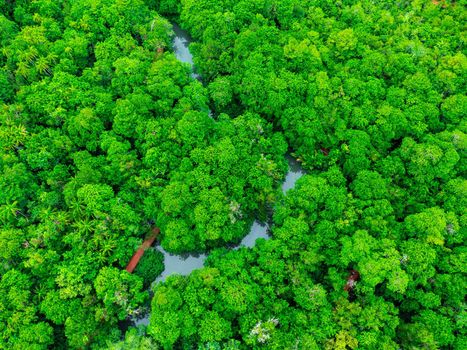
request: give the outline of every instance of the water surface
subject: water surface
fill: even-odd
[[[260,238],[268,239],[271,237],[268,235],[269,225],[265,223],[262,223],[256,220],[252,225],[252,226],[249,233],[243,238],[239,245],[233,248],[235,250],[239,249],[241,247],[246,247],[251,248],[255,246],[255,244],[256,240]]]
[[[154,282],[164,281],[168,276],[173,274],[177,274],[185,276],[190,274],[193,270],[198,269],[203,267],[204,262],[206,258],[206,254],[192,255],[174,255],[164,250],[161,246],[157,246],[155,249],[159,250],[164,256],[164,263],[165,269],[159,277]]]
[[[194,270],[202,268],[207,254],[193,255],[174,255],[167,252],[159,245],[153,249],[159,250],[164,256],[164,264],[165,268],[161,275],[152,284],[164,281],[169,276],[175,274],[187,276]],[[193,70],[193,58],[188,48],[192,39],[187,32],[181,29],[178,25],[174,24],[173,29],[176,35],[173,42],[174,51],[176,56],[180,61],[190,64]],[[269,225],[266,223],[262,223],[257,220],[253,222],[249,233],[243,238],[239,245],[233,248],[235,250],[241,247],[246,247],[251,248],[255,246],[256,240],[260,238],[268,239],[271,237],[268,235]],[[287,154],[286,158],[288,162],[289,169],[282,185],[282,190],[284,194],[288,190],[294,187],[297,180],[305,174],[299,163],[291,155]],[[149,313],[146,316],[134,322],[135,326],[142,325],[148,325],[149,321]],[[200,80],[200,76],[192,70],[192,77],[196,79]],[[209,111],[211,116],[213,112]]]
[[[196,73],[194,68],[193,57],[189,50],[189,45],[192,41],[192,39],[188,33],[180,28],[177,24],[173,24],[173,28],[175,35],[173,42],[173,48],[175,55],[178,60],[182,62],[187,63],[192,67],[192,71],[191,75],[194,79],[201,80],[200,75]]]
[[[284,194],[290,189],[294,187],[296,183],[297,180],[302,177],[305,173],[299,162],[289,154],[288,155],[287,153],[286,158],[288,162],[289,169],[286,175],[286,177],[282,185],[282,190]]]
[[[174,255],[167,252],[159,245],[155,249],[159,250],[164,256],[164,261],[165,269],[155,282],[164,281],[168,276],[173,274],[188,275],[194,270],[203,267],[206,258],[206,254],[192,255]],[[253,222],[253,223],[249,232],[242,240],[239,245],[233,248],[235,250],[241,247],[246,247],[250,248],[254,247],[256,240],[260,238],[268,239],[271,237],[268,235],[269,225],[266,223],[262,223],[257,220]],[[294,187],[297,180],[305,174],[299,163],[294,158],[289,155],[286,156],[289,166],[289,170],[286,175],[285,181],[282,185],[282,190],[284,193],[289,189]]]

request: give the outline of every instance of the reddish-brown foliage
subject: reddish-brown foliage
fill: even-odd
[[[346,285],[344,286],[344,290],[348,292],[352,290],[355,286],[357,280],[359,280],[360,276],[359,272],[355,270],[351,270],[351,271],[348,277]]]

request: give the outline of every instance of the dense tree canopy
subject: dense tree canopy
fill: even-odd
[[[465,52],[465,1],[440,1],[220,0],[60,0],[0,1],[0,349],[388,349],[462,349],[465,345],[466,236],[467,60]],[[163,270],[163,257],[156,251],[147,251],[133,275],[125,271],[125,266],[152,226],[159,226],[161,247],[172,253],[210,251],[205,267],[185,277],[173,276],[154,285],[150,294],[146,288]],[[171,45],[174,34],[170,20],[178,23],[195,38],[190,47],[201,80],[193,79],[191,66],[176,59]],[[254,248],[227,249],[246,235],[254,219],[269,220],[271,225],[271,240],[259,240]],[[283,196],[279,189],[287,169],[284,155],[289,150],[308,172]],[[125,330],[121,323],[139,316],[150,302],[151,313],[149,326]]]
[[[255,213],[274,200],[277,187],[285,171],[284,153],[287,147],[281,133],[274,133],[271,124],[252,112],[233,120],[221,114],[216,122],[208,116],[208,92],[198,81],[191,79],[189,67],[177,61],[171,50],[172,25],[141,1],[82,1],[69,3],[60,1],[2,2],[2,44],[0,85],[1,119],[0,205],[2,266],[2,318],[4,323],[1,348],[12,348],[60,346],[74,348],[103,345],[121,335],[116,322],[137,314],[147,297],[142,285],[147,286],[163,269],[161,255],[147,255],[133,277],[121,271],[153,223],[162,229],[162,244],[167,250],[176,252],[200,250],[240,240],[246,232]],[[37,338],[32,336],[36,331],[42,335]]]
[[[249,112],[257,113],[283,133],[289,145],[309,173],[275,207],[273,240],[259,243],[253,250],[217,251],[210,255],[206,270],[156,286],[149,334],[167,349],[202,344],[204,348],[339,349],[349,348],[376,349],[461,348],[466,340],[462,323],[465,288],[465,128],[467,59],[464,53],[464,2],[410,2],[389,4],[366,1],[200,1],[182,0],[178,8],[161,2],[160,9],[170,15],[178,11],[181,23],[197,41],[191,45],[197,68],[205,78],[212,108],[235,117]],[[193,330],[172,324],[174,311],[182,324],[194,324]],[[213,322],[220,327],[202,328],[206,322]],[[176,298],[176,305],[163,301]]]

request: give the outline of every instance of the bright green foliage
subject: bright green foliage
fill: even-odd
[[[142,287],[142,283],[141,279],[134,275],[130,275],[128,272],[110,267],[104,267],[100,271],[95,280],[94,285],[96,292],[96,296],[103,301],[106,310],[110,310],[114,309],[121,310],[117,315],[120,320],[125,319],[126,315],[132,315],[135,311],[138,305],[140,305],[147,295],[145,292],[141,292]]]
[[[467,337],[465,330],[466,250],[466,109],[465,1],[231,0],[60,0],[0,1],[0,349],[376,349],[464,349]],[[161,246],[173,253],[211,250],[205,267],[185,277],[173,276],[154,286],[149,327],[129,330],[124,338],[118,324],[140,313],[148,299],[146,289],[163,269],[161,253],[148,250],[133,275],[123,269],[151,227],[159,226]],[[193,79],[189,65],[179,62],[172,51],[173,26],[164,16],[176,21],[196,39],[189,47],[203,82]],[[270,212],[271,240],[260,240],[253,249],[228,250],[224,247],[241,241],[254,219],[266,220]],[[286,170],[284,155],[289,148],[308,173],[283,197],[279,189]]]
[[[284,154],[286,145],[278,134],[268,138],[271,133],[268,125],[256,115],[247,115],[236,118],[233,122],[224,115],[220,117],[213,130],[212,143],[205,148],[194,145],[189,159],[185,158],[179,168],[171,173],[171,182],[153,199],[161,201],[161,210],[156,219],[164,234],[162,245],[170,251],[192,250],[201,249],[240,239],[248,228],[248,213],[256,212],[274,200],[275,196],[274,188],[282,177],[283,169],[278,165],[284,161],[273,154]],[[176,126],[182,138],[186,138],[190,133],[196,133],[192,126],[196,123],[183,120]]]
[[[29,280],[28,276],[20,272],[15,269],[11,269],[2,276],[0,283],[0,301],[1,319],[3,336],[0,345],[1,348],[18,350],[26,348],[37,349],[47,349],[49,345],[53,343],[53,329],[47,322],[39,321],[38,311],[34,304],[34,300],[33,291],[31,290],[32,284]]]
[[[109,345],[107,349],[110,350],[158,350],[159,348],[154,342],[151,338],[143,336],[137,329],[131,328],[126,332],[124,340],[114,343]]]
[[[191,347],[197,343],[201,349],[227,349],[227,340],[205,341],[222,325],[218,317],[231,324],[232,337],[245,349],[463,349],[466,337],[463,322],[465,311],[466,266],[465,261],[465,176],[466,172],[465,149],[465,82],[467,62],[463,48],[465,33],[465,2],[411,1],[396,4],[370,1],[242,1],[182,0],[178,9],[181,23],[197,41],[191,45],[197,70],[201,72],[216,112],[230,113],[239,119],[250,113],[259,115],[283,132],[290,147],[309,173],[275,205],[271,241],[257,243],[254,249],[233,251],[217,250],[211,253],[206,268],[186,278],[171,279],[156,286],[149,333],[168,348]],[[172,211],[183,211],[190,188],[185,180],[172,188]],[[176,304],[162,303],[168,297],[177,292]],[[179,224],[176,231],[189,230],[189,225]],[[351,270],[357,270],[359,277],[352,282]],[[215,204],[216,193],[211,193],[213,209],[220,207]],[[209,334],[202,325],[213,325]],[[177,314],[179,323],[169,322]],[[216,222],[215,213],[210,213],[210,220]],[[185,321],[184,331],[176,328]]]
[[[162,245],[171,252],[201,250],[239,241],[246,233],[255,215],[264,215],[265,206],[272,206],[285,170],[284,154],[287,146],[281,133],[274,131],[272,124],[252,112],[235,119],[223,114],[216,121],[209,117],[209,90],[191,76],[189,67],[179,62],[172,51],[172,25],[154,10],[178,13],[179,4],[175,2],[157,2],[101,0],[57,1],[40,0],[34,1],[0,2],[0,241],[1,276],[14,272],[29,279],[26,290],[30,295],[26,317],[17,316],[17,307],[5,298],[5,318],[17,323],[0,328],[4,348],[49,347],[78,348],[105,347],[108,342],[116,344],[121,334],[117,322],[138,314],[147,300],[143,291],[163,270],[161,253],[146,254],[133,276],[123,270],[152,225],[160,226]],[[231,336],[230,326],[220,316],[216,322],[205,319],[205,342],[225,340]],[[230,93],[228,89],[218,97],[223,107]],[[31,338],[36,326],[39,337]]]
[[[164,268],[164,258],[162,253],[157,250],[153,249],[147,249],[142,258],[135,269],[134,273],[142,278],[144,286],[149,287],[152,282],[163,272]]]

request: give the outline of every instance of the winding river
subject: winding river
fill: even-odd
[[[196,73],[194,68],[193,57],[189,50],[189,44],[193,41],[190,35],[176,24],[174,22],[173,26],[173,30],[175,35],[173,42],[173,49],[176,56],[179,61],[190,64],[192,68],[192,72],[191,75],[193,79],[201,80],[200,75]]]
[[[174,255],[167,252],[159,245],[153,249],[159,250],[164,256],[164,263],[165,269],[162,273],[152,284],[163,281],[172,274],[189,275],[192,271],[203,267],[206,258],[206,254],[192,255]],[[173,46],[174,52],[178,60],[190,64],[192,68],[192,77],[201,81],[201,77],[195,72],[193,64],[193,58],[188,47],[192,39],[187,32],[181,29],[178,25],[174,24],[173,28],[175,35],[173,42]],[[262,223],[256,220],[252,225],[250,231],[242,240],[239,245],[233,248],[235,250],[241,247],[253,247],[258,238],[270,239],[268,223]],[[297,180],[305,173],[299,164],[292,156],[286,155],[289,168],[282,186],[283,193],[294,187]],[[134,326],[143,325],[148,325],[149,321],[149,313],[143,317],[134,321]]]

